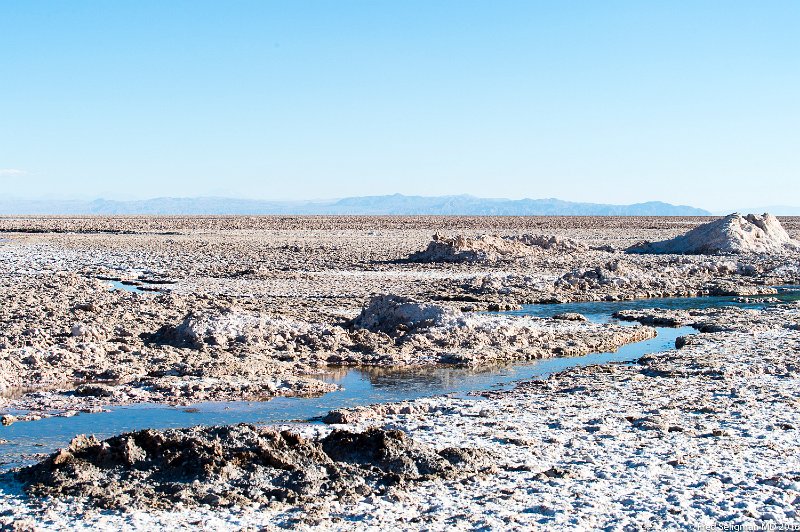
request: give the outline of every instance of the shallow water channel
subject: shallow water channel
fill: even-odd
[[[634,361],[645,354],[673,349],[676,337],[696,332],[689,327],[675,328],[659,327],[657,338],[623,346],[615,352],[598,353],[579,357],[549,359],[475,368],[446,367],[442,366],[397,369],[385,368],[338,368],[319,378],[341,385],[341,389],[316,398],[277,398],[261,402],[215,402],[194,404],[191,408],[149,404],[113,407],[110,412],[78,415],[73,417],[53,417],[31,422],[20,422],[0,428],[0,438],[9,441],[0,446],[0,466],[7,468],[29,461],[31,454],[49,452],[66,445],[75,434],[86,433],[102,438],[123,432],[148,428],[162,428],[247,422],[256,423],[270,423],[286,421],[313,421],[333,409],[409,400],[445,394],[466,397],[469,392],[512,387],[516,381],[541,378],[570,367],[601,363]],[[565,312],[579,312],[595,323],[612,321],[611,315],[618,310],[655,307],[673,309],[733,306],[748,308],[762,308],[765,303],[744,303],[728,297],[657,299],[611,302],[588,302],[529,306],[506,314],[546,317]],[[776,296],[783,301],[800,299],[798,287],[786,287]]]

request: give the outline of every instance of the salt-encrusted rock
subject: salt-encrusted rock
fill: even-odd
[[[778,307],[762,312],[758,310],[726,306],[726,307],[687,310],[681,309],[630,309],[618,311],[613,314],[614,318],[625,321],[635,321],[646,325],[671,327],[690,326],[702,332],[750,332],[767,330],[774,327],[778,324],[786,328],[791,328],[792,321],[786,321],[775,317],[783,314],[784,307]],[[682,345],[686,345],[684,340]]]
[[[489,262],[519,259],[540,251],[570,252],[587,251],[586,246],[571,239],[540,235],[505,236],[485,235],[474,237],[460,235],[450,238],[435,234],[425,250],[411,255],[408,259],[413,262]]]
[[[440,305],[421,303],[408,298],[389,294],[373,297],[359,315],[352,322],[354,327],[375,332],[382,332],[392,335],[402,332],[414,331],[419,329],[445,325],[454,322],[459,313],[452,309]]]
[[[420,302],[409,298],[388,294],[373,297],[358,316],[349,322],[347,329],[341,326],[270,317],[231,309],[219,309],[190,314],[176,327],[164,327],[154,336],[155,340],[181,347],[197,348],[204,353],[246,353],[249,358],[255,349],[266,357],[281,360],[301,360],[334,364],[402,365],[439,363],[471,365],[490,361],[584,355],[591,352],[612,351],[629,342],[651,338],[655,333],[652,329],[623,327],[615,325],[582,323],[578,320],[546,319],[524,316],[477,314],[466,314],[445,305]],[[186,383],[187,370],[148,375],[151,390],[161,390],[154,379],[178,375],[181,386]],[[252,391],[252,384],[265,382],[265,376],[246,369],[243,373],[252,381],[240,390]],[[225,385],[239,387],[230,373]],[[204,370],[194,369],[194,374],[205,373],[207,377],[217,377]],[[196,391],[200,383],[196,383],[189,388]],[[175,395],[184,397],[176,388]],[[269,386],[265,391],[274,392]]]
[[[85,384],[78,386],[75,390],[75,395],[83,397],[113,397],[115,393],[114,387],[102,384],[97,384],[93,383],[91,384]]]
[[[70,330],[70,335],[76,338],[82,338],[91,337],[95,334],[90,327],[88,327],[82,323],[76,323]]]
[[[225,346],[234,341],[245,342],[248,336],[261,331],[263,324],[258,316],[249,314],[233,309],[225,309],[220,312],[191,313],[184,318],[183,322],[174,329],[174,338],[179,343],[195,346],[200,346],[207,344]]]
[[[346,334],[343,328],[284,318],[267,316],[232,308],[224,308],[189,313],[177,327],[165,327],[156,333],[155,340],[175,345],[199,348],[207,346],[215,346],[225,349],[237,344],[258,345],[281,351],[335,350]]]
[[[713,296],[750,296],[776,294],[777,290],[773,287],[737,282],[726,280],[715,280],[707,284],[708,295]]]
[[[598,297],[631,299],[635,298],[715,295],[720,296],[745,296],[777,293],[775,289],[767,286],[753,284],[751,277],[754,269],[748,264],[727,260],[707,260],[700,262],[692,261],[686,262],[682,259],[667,260],[655,267],[646,269],[627,264],[619,260],[610,261],[600,266],[587,269],[575,269],[563,275],[555,281],[555,289],[567,291],[591,293]]]
[[[575,321],[583,322],[588,321],[586,317],[580,313],[570,312],[563,313],[557,314],[551,317],[556,320]]]
[[[417,443],[402,432],[373,428],[360,433],[337,430],[320,439],[308,439],[287,431],[242,424],[238,425],[164,430],[145,430],[119,435],[100,442],[95,437],[77,436],[70,445],[36,465],[22,469],[15,474],[30,495],[55,497],[83,497],[96,506],[111,508],[166,508],[197,505],[224,506],[279,502],[319,501],[325,498],[351,500],[384,490],[391,485],[434,478],[456,478],[464,474],[493,470],[486,451],[456,448],[447,448],[437,452],[432,447]]]
[[[581,252],[590,249],[584,244],[568,238],[563,238],[554,236],[525,234],[518,237],[508,237],[513,240],[515,239],[519,242],[531,247],[538,247],[544,250],[562,252]],[[607,251],[607,249],[602,250]]]
[[[691,254],[746,253],[777,253],[800,250],[800,243],[792,239],[784,229],[776,217],[767,213],[762,215],[750,214],[744,216],[735,213],[692,229],[685,234],[669,240],[635,245],[626,250],[630,253]]]
[[[430,406],[423,403],[411,402],[403,402],[399,403],[377,404],[367,406],[339,409],[329,411],[322,419],[325,424],[355,424],[382,418],[389,415],[395,415],[399,414],[404,415],[430,411]]]
[[[780,299],[775,297],[737,297],[733,300],[740,303],[754,304],[756,303],[771,304],[775,304],[780,303]]]

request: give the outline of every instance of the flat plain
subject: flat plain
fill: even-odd
[[[656,327],[692,327],[674,349],[647,354],[629,363],[575,367],[502,390],[477,390],[474,397],[441,396],[333,411],[324,423],[241,426],[211,433],[189,428],[129,436],[104,444],[88,437],[65,443],[62,451],[29,457],[30,468],[5,473],[0,496],[3,523],[20,528],[99,527],[189,527],[200,521],[210,528],[315,527],[342,529],[395,526],[403,529],[573,527],[623,529],[750,523],[797,523],[800,509],[800,359],[800,306],[789,295],[800,282],[800,252],[695,255],[625,253],[631,245],[674,238],[712,219],[701,217],[6,217],[0,218],[0,381],[5,423],[43,423],[47,417],[102,416],[105,409],[138,403],[188,406],[204,402],[319,396],[337,387],[316,377],[332,368],[479,367],[607,352],[657,336]],[[576,313],[524,316],[527,306],[622,302],[655,298],[699,298],[697,308],[620,310],[614,319],[593,320]],[[791,238],[800,238],[800,217],[779,219]],[[739,305],[703,305],[710,296]]]

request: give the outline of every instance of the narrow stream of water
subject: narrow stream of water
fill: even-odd
[[[673,349],[676,337],[696,332],[688,327],[678,328],[657,328],[658,336],[653,339],[626,345],[612,353],[599,353],[578,357],[549,359],[479,368],[438,367],[398,368],[338,368],[320,378],[340,385],[341,389],[317,398],[277,398],[262,402],[227,402],[199,403],[187,408],[158,405],[136,405],[113,408],[110,413],[84,414],[68,418],[54,417],[32,422],[20,422],[0,428],[0,437],[9,441],[0,446],[0,460],[6,468],[28,461],[27,455],[51,451],[65,445],[75,434],[88,433],[104,438],[122,432],[147,428],[162,428],[247,422],[258,423],[313,420],[333,409],[414,399],[446,394],[464,396],[470,392],[508,387],[521,380],[541,378],[570,367],[601,363],[634,361],[645,354]],[[729,306],[760,308],[765,303],[744,303],[729,297],[707,297],[639,300],[633,301],[573,303],[550,305],[531,305],[509,314],[545,317],[564,312],[579,312],[594,322],[608,322],[615,311],[636,308],[703,308]],[[800,300],[800,292],[794,287],[787,287],[778,296],[783,301]]]

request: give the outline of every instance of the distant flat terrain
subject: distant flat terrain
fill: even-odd
[[[29,200],[0,197],[0,214],[23,214],[156,215],[265,215],[272,214],[295,215],[709,215],[708,211],[685,205],[673,205],[658,201],[622,205],[565,201],[553,198],[543,199],[524,199],[482,198],[466,195],[438,196],[410,196],[395,194],[380,196],[351,197],[334,200],[316,201],[278,201],[216,197],[164,197],[140,200]]]
[[[495,232],[500,234],[526,232],[548,232],[558,235],[631,241],[669,238],[716,218],[712,216],[370,216],[336,215],[294,216],[284,215],[244,216],[211,215],[197,216],[161,216],[129,215],[107,216],[67,215],[54,216],[36,215],[0,215],[0,232],[73,232],[77,233],[114,232],[148,233],[214,231],[278,231],[307,230],[320,231],[363,230],[420,231],[429,238],[431,231]],[[800,216],[780,216],[781,223],[795,238],[800,234]]]

